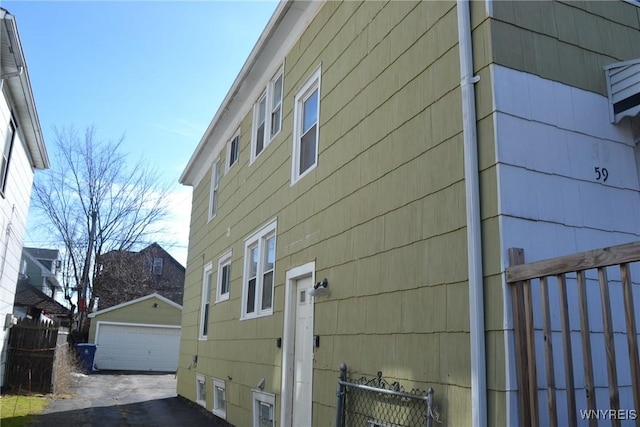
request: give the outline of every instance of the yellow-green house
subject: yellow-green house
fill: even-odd
[[[639,95],[630,93],[622,104],[612,101],[604,67],[640,58],[640,3],[634,1],[544,2],[477,1],[281,1],[179,179],[193,189],[177,392],[237,426],[330,426],[336,423],[336,390],[340,364],[346,363],[351,377],[382,375],[406,388],[434,389],[440,422],[447,426],[510,426],[519,424],[511,297],[504,279],[509,247],[525,247],[528,262],[639,239],[640,192],[637,155]],[[610,203],[621,204],[625,209],[608,210]],[[372,419],[371,426],[388,424]]]

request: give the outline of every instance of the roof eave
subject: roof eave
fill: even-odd
[[[208,143],[209,137],[218,123],[227,111],[229,105],[235,97],[254,66],[260,58],[260,54],[273,35],[286,13],[292,5],[293,1],[285,0],[281,0],[269,21],[233,83],[231,87],[201,139],[179,179],[180,184],[192,186],[194,183],[194,171],[198,166],[198,162],[203,160],[202,155]]]
[[[0,12],[0,19],[5,29],[2,34],[2,44],[10,44],[13,56],[17,58],[18,63],[13,71],[17,71],[18,64],[22,64],[23,70],[19,75],[2,79],[2,85],[6,87],[13,102],[16,118],[22,135],[24,136],[32,167],[36,169],[46,169],[50,167],[48,155],[45,145],[31,85],[28,70],[14,16],[3,9]],[[4,75],[4,70],[0,71]]]

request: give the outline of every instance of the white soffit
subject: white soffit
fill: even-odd
[[[625,117],[633,117],[640,114],[640,59],[635,59],[604,66],[609,100],[610,118],[611,123],[618,123]]]

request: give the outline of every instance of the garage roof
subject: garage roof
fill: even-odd
[[[174,307],[182,311],[182,306],[157,293],[153,293],[146,296],[139,298],[114,306],[101,310],[92,313],[88,315],[89,318],[93,318],[98,315],[99,315],[126,307],[149,299],[156,298],[164,302],[169,305]]]

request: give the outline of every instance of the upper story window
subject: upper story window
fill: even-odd
[[[230,292],[231,266],[232,252],[231,250],[221,256],[218,265],[218,275],[216,293],[216,302],[223,301],[229,299]]]
[[[212,263],[208,263],[204,268],[203,275],[201,299],[201,311],[200,316],[199,339],[206,339],[208,332],[209,315],[211,292],[213,281],[213,268]]]
[[[240,133],[240,128],[238,130],[232,139],[228,141],[227,146],[227,171],[238,161],[239,157]]]
[[[272,92],[271,103],[271,125],[270,134],[272,138],[281,130],[282,108],[283,86],[283,74],[284,73],[280,72],[276,79],[270,83]]]
[[[155,257],[153,259],[152,269],[152,273],[156,275],[162,275],[163,267],[163,258]]]
[[[273,295],[276,246],[276,227],[277,223],[275,220],[245,240],[245,265],[243,281],[242,318],[249,318],[273,314]]]
[[[5,193],[8,171],[11,154],[12,149],[15,137],[16,127],[13,121],[10,118],[6,132],[3,150],[2,151],[2,157],[0,160],[0,190],[4,196]]]
[[[294,101],[294,118],[293,141],[292,172],[292,185],[317,166],[318,154],[319,124],[321,68],[318,69],[296,95]]]
[[[220,167],[220,160],[219,158],[214,161],[212,168],[211,187],[209,206],[209,220],[213,219],[217,212],[219,200],[219,185],[221,172]]]
[[[283,84],[284,74],[281,68],[269,82],[267,86],[254,105],[253,114],[252,141],[251,146],[251,162],[253,162],[269,144],[274,137],[280,132],[282,123],[282,110]]]

